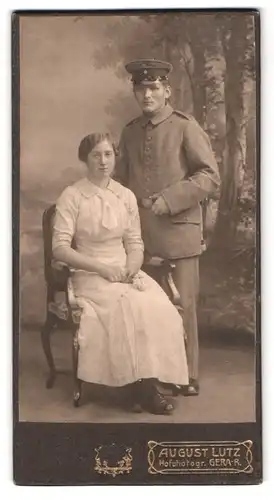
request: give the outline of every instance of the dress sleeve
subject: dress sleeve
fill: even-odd
[[[59,198],[56,205],[56,210],[54,222],[53,227],[53,231],[52,246],[53,252],[57,247],[64,246],[70,246],[75,233],[76,223],[77,218],[78,214],[78,200],[77,191],[72,187],[67,187],[63,192]]]
[[[135,250],[139,250],[144,251],[144,245],[141,236],[141,230],[139,213],[136,199],[134,194],[129,190],[127,190],[127,199],[128,219],[128,223],[123,237],[125,249],[127,254]]]

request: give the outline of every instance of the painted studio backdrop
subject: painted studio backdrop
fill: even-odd
[[[84,175],[86,171],[77,158],[79,143],[84,136],[94,131],[110,129],[117,141],[125,124],[140,113],[132,93],[132,86],[124,67],[125,62],[132,59],[153,57],[170,61],[174,68],[171,78],[173,107],[193,115],[209,134],[219,166],[222,180],[222,188],[215,198],[208,201],[207,214],[207,235],[208,249],[202,256],[200,264],[201,290],[198,315],[200,336],[231,339],[246,338],[252,345],[255,335],[255,302],[256,120],[255,38],[254,17],[244,14],[212,13],[208,14],[176,13],[158,15],[113,16],[109,15],[20,17],[20,252],[21,336],[30,329],[38,332],[45,319],[45,286],[43,270],[42,215],[45,208],[54,203],[64,188]],[[250,367],[254,374],[251,384],[255,387],[254,355]]]
[[[43,210],[58,197],[64,187],[84,175],[84,170],[77,158],[78,145],[84,135],[100,129],[110,129],[117,139],[125,123],[140,113],[131,94],[131,86],[123,66],[124,60],[147,55],[148,47],[150,56],[164,57],[173,62],[175,68],[172,77],[173,103],[178,109],[195,114],[196,118],[206,127],[217,155],[223,180],[223,189],[220,202],[212,200],[208,209],[208,218],[214,223],[219,214],[211,242],[211,246],[201,263],[202,281],[200,320],[207,326],[228,327],[254,332],[254,296],[255,203],[255,84],[251,59],[254,51],[254,34],[252,20],[246,16],[238,16],[230,27],[228,16],[168,14],[159,16],[132,17],[110,16],[78,17],[42,17],[22,19],[20,32],[21,54],[21,226],[21,319],[23,324],[42,323],[45,312],[41,219]],[[221,30],[217,32],[218,25],[225,30],[234,29],[237,36],[231,34],[225,52],[221,42]],[[229,84],[242,86],[240,96],[225,91]],[[228,144],[229,134],[236,134],[239,127],[235,145]],[[223,81],[229,65],[233,66],[229,74],[231,81]],[[213,254],[214,267],[210,267],[209,253]],[[216,257],[224,260],[216,269]],[[199,27],[200,37],[194,29],[195,24]],[[235,151],[226,151],[234,146]],[[232,153],[234,158],[225,158]]]

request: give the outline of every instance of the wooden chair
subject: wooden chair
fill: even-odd
[[[43,232],[44,254],[44,272],[47,290],[46,299],[46,319],[41,331],[41,335],[42,345],[49,368],[49,375],[46,381],[46,386],[49,390],[54,385],[57,373],[51,349],[51,336],[54,329],[60,325],[67,327],[72,332],[72,358],[74,385],[74,390],[73,401],[75,406],[78,406],[81,395],[81,382],[77,377],[78,355],[79,346],[78,345],[77,337],[81,314],[81,309],[77,303],[73,291],[69,269],[66,265],[57,266],[53,259],[52,248],[52,230],[55,211],[55,205],[53,205],[44,211],[42,224]],[[64,292],[65,301],[60,303],[56,302],[56,296],[58,292]],[[73,241],[72,246],[75,246]]]
[[[61,325],[71,331],[72,337],[72,365],[74,385],[73,402],[75,407],[79,406],[82,390],[82,383],[77,376],[79,343],[78,342],[78,330],[82,311],[78,304],[74,295],[70,271],[68,267],[64,265],[57,265],[53,258],[52,249],[52,231],[55,212],[55,204],[44,211],[42,223],[43,233],[44,255],[44,274],[47,288],[46,301],[46,319],[41,331],[41,337],[43,350],[49,367],[49,374],[46,381],[46,387],[49,389],[53,387],[55,382],[58,371],[56,369],[51,348],[51,336],[55,328]],[[181,312],[178,292],[173,282],[172,275],[172,268],[169,262],[156,258],[144,261],[143,270],[159,283],[175,306]],[[64,301],[60,303],[56,299],[58,292],[63,292],[65,297]],[[75,248],[74,240],[71,246]]]

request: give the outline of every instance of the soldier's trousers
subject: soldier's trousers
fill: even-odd
[[[181,259],[177,259],[171,262],[176,265],[173,271],[173,279],[176,287],[180,295],[181,303],[183,311],[183,320],[187,338],[186,349],[189,373],[189,378],[198,379],[199,349],[197,317],[197,307],[199,291],[199,256]]]

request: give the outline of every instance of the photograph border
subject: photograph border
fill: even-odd
[[[262,480],[262,407],[261,384],[261,252],[260,189],[260,142],[261,138],[260,117],[261,112],[260,13],[258,9],[215,8],[213,9],[174,9],[84,10],[25,10],[15,11],[12,15],[12,193],[13,285],[13,471],[15,483],[21,485],[104,485],[117,484],[121,485],[178,484],[259,484]],[[117,15],[138,13],[201,12],[246,12],[254,15],[256,36],[256,160],[256,189],[257,199],[256,222],[256,422],[221,424],[173,424],[108,423],[104,424],[70,423],[42,423],[20,422],[18,410],[19,398],[18,378],[19,374],[20,285],[20,94],[19,21],[21,15],[37,16]],[[177,475],[168,476],[149,474],[148,463],[149,442],[202,442],[206,441],[223,442],[242,442],[248,440],[253,442],[252,473],[227,474],[225,473]],[[132,460],[132,468],[129,473],[112,475],[97,472],[95,459],[98,446],[107,446],[112,443],[123,444],[131,450]]]

